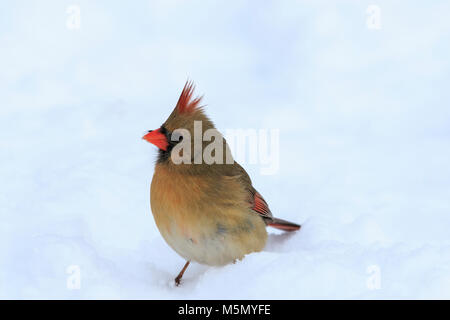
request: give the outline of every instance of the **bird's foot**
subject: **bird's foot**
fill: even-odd
[[[175,285],[178,286],[180,285],[181,281],[181,279],[190,262],[191,261],[187,261],[183,268],[179,274],[175,279]]]
[[[174,281],[175,281],[175,285],[178,286],[180,285],[181,281],[181,277],[179,276],[177,276]]]

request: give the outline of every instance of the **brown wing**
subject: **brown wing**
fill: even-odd
[[[300,225],[281,219],[273,217],[267,203],[261,195],[256,190],[252,185],[250,178],[244,169],[236,162],[235,162],[228,174],[234,176],[238,176],[241,182],[244,186],[248,193],[248,200],[250,204],[252,210],[260,216],[264,221],[267,225],[285,231],[295,231],[300,229],[302,227]]]
[[[238,175],[241,182],[245,187],[248,192],[248,200],[250,204],[253,211],[261,216],[264,220],[272,218],[272,214],[269,208],[267,203],[261,195],[256,190],[252,185],[251,179],[245,170],[236,162],[235,162],[233,166],[232,175]]]

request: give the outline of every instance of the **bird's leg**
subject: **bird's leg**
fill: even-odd
[[[186,263],[178,275],[175,279],[175,283],[177,287],[180,283],[182,277],[188,266],[190,262],[191,261],[187,261]]]

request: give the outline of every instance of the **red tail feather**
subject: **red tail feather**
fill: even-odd
[[[267,224],[270,226],[281,230],[288,231],[295,231],[300,229],[301,227],[300,225],[281,219],[277,218],[273,218],[273,220]]]

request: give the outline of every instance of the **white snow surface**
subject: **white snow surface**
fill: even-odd
[[[67,9],[74,1],[8,1],[0,6],[0,298],[57,299],[317,299],[355,299],[450,298],[450,94],[449,87],[450,5],[448,1],[278,1],[261,2],[247,1],[79,1],[82,28],[73,31],[66,27]],[[156,153],[154,147],[140,139],[146,130],[158,128],[172,110],[187,77],[195,81],[199,95],[203,93],[207,111],[219,129],[280,129],[280,169],[275,175],[261,175],[258,165],[243,164],[276,216],[303,224],[301,231],[289,234],[271,231],[266,249],[224,268],[190,265],[179,288],[172,281],[185,262],[163,240],[155,225],[149,206],[149,190]],[[366,25],[368,5],[377,4],[381,10],[381,30],[371,30]],[[80,288],[74,290],[67,287],[70,265],[80,269]]]

